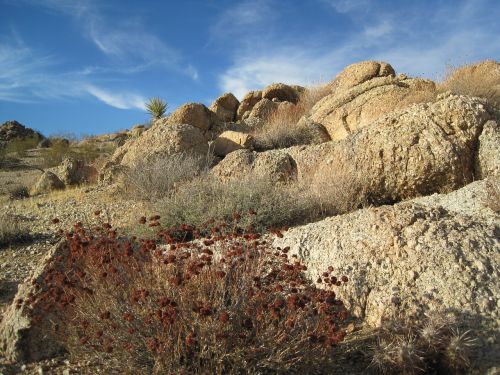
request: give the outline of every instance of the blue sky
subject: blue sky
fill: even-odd
[[[344,66],[357,61],[371,59],[388,61],[399,72],[436,79],[441,78],[447,65],[457,65],[488,58],[500,60],[500,1],[496,0],[350,0],[258,0],[244,1],[186,0],[182,1],[78,0],[0,0],[0,122],[15,119],[48,135],[71,133],[78,135],[100,134],[130,127],[149,120],[143,106],[148,97],[159,96],[168,101],[169,111],[186,102],[201,102],[207,104],[224,92],[231,91],[241,98],[248,91],[275,82],[310,84],[331,80]]]

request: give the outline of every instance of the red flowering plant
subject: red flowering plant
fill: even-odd
[[[330,281],[320,290],[305,276],[306,267],[286,248],[273,248],[269,241],[271,235],[281,235],[281,231],[273,230],[273,234],[260,234],[239,226],[241,215],[235,214],[232,222],[218,223],[213,221],[198,228],[188,225],[165,229],[158,225],[160,217],[140,218],[140,224],[159,228],[153,239],[121,238],[108,222],[89,230],[79,224],[65,234],[70,254],[64,259],[56,259],[54,269],[45,280],[45,293],[39,296],[49,302],[36,304],[52,316],[65,315],[64,327],[58,327],[59,336],[72,356],[79,358],[97,357],[118,368],[126,367],[134,372],[155,373],[210,373],[217,374],[250,373],[330,373],[335,358],[334,350],[345,337],[344,325],[349,313],[333,291],[348,279],[333,276],[331,267],[320,278]]]

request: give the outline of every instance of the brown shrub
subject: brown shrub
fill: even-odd
[[[27,238],[26,234],[20,224],[19,220],[15,217],[11,215],[4,214],[0,214],[0,248],[11,246],[17,243],[21,242]]]
[[[487,60],[474,64],[468,64],[458,67],[448,66],[443,82],[438,85],[438,90],[442,92],[450,90],[455,93],[465,95],[485,98],[492,105],[498,110],[500,109],[500,64],[492,60]]]
[[[255,147],[262,150],[269,149],[284,148],[296,145],[308,144],[312,142],[314,137],[310,130],[298,124],[299,120],[312,109],[315,103],[331,92],[327,85],[318,85],[309,88],[300,95],[298,103],[294,105],[279,106],[277,110],[268,115],[263,125],[252,132],[255,139]]]
[[[342,325],[348,314],[333,290],[341,284],[329,285],[320,290],[307,280],[303,272],[306,268],[294,257],[287,258],[288,247],[272,249],[260,235],[239,227],[240,214],[234,213],[232,222],[215,223],[198,228],[187,225],[158,231],[155,239],[119,239],[110,225],[105,223],[91,234],[78,223],[66,237],[70,252],[68,258],[55,260],[34,305],[39,307],[33,314],[33,320],[51,319],[60,314],[69,314],[73,318],[64,320],[56,329],[73,357],[79,359],[94,357],[108,360],[120,369],[127,368],[134,373],[247,374],[330,373],[335,359],[333,348],[346,336]],[[154,227],[158,225],[159,215],[149,219],[141,218],[140,222]]]

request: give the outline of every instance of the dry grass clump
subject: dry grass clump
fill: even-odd
[[[158,200],[170,196],[173,190],[181,184],[193,179],[198,176],[205,175],[208,169],[205,158],[194,155],[181,153],[171,155],[151,161],[145,160],[128,169],[125,173],[125,181],[126,193],[131,196],[140,198],[144,200]]]
[[[471,351],[475,344],[475,339],[472,339],[470,332],[461,332],[457,329],[453,318],[439,312],[432,312],[427,314],[425,318],[420,320],[396,321],[389,322],[381,328],[376,343],[372,348],[372,366],[384,373],[418,374],[431,373],[462,373],[470,367]]]
[[[487,60],[474,64],[468,64],[457,67],[450,66],[447,70],[444,81],[438,85],[439,92],[451,91],[458,94],[480,97],[487,99],[490,104],[500,111],[500,67],[499,63],[493,60]]]
[[[318,85],[306,89],[300,96],[297,104],[281,105],[274,111],[269,114],[265,120],[263,125],[254,131],[255,145],[255,149],[262,150],[273,149],[290,147],[295,145],[310,144],[318,137],[314,135],[314,130],[308,129],[303,125],[298,123],[301,118],[308,113],[319,100],[331,93],[330,88],[326,85]]]
[[[9,199],[11,200],[15,200],[24,199],[29,197],[29,190],[27,186],[23,185],[16,185],[16,186],[9,188],[8,191]]]
[[[179,227],[159,230],[153,239],[120,238],[107,222],[89,232],[79,222],[66,236],[69,256],[55,259],[44,280],[35,281],[40,292],[26,303],[38,306],[33,312],[33,325],[53,320],[65,323],[53,328],[75,359],[87,359],[96,357],[132,373],[181,374],[330,374],[335,360],[334,348],[345,338],[344,321],[349,315],[333,290],[348,280],[344,275],[336,284],[318,290],[304,275],[305,266],[294,256],[288,256],[288,248],[272,248],[260,235],[240,226],[241,215],[234,213],[232,221],[214,223],[196,227],[185,224]],[[154,228],[159,225],[159,215],[147,220],[144,216],[139,222]]]
[[[212,176],[203,176],[183,185],[169,196],[159,201],[156,205],[157,210],[162,216],[163,225],[172,226],[187,222],[197,225],[204,223],[209,218],[222,220],[231,218],[233,212],[254,212],[255,214],[244,218],[247,225],[252,225],[257,230],[263,230],[273,227],[279,227],[309,222],[315,218],[321,216],[315,200],[310,198],[306,191],[295,185],[286,186],[263,179],[247,178],[222,182]]]
[[[0,214],[0,248],[7,247],[15,244],[25,239],[25,235],[17,218],[10,215]]]

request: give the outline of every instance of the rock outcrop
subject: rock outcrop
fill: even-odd
[[[251,91],[245,95],[240,104],[237,111],[237,120],[240,120],[245,119],[249,116],[250,112],[255,105],[256,104],[262,99],[262,91]]]
[[[31,189],[30,194],[32,196],[49,193],[56,190],[61,190],[65,188],[65,184],[61,181],[57,175],[49,171],[45,171],[40,177],[35,184]]]
[[[293,159],[285,152],[275,151],[277,152],[267,152],[259,153],[254,151],[244,150],[239,150],[229,154],[216,166],[212,169],[210,173],[223,181],[226,180],[248,178],[260,178],[275,182],[285,182],[295,178],[296,168]]]
[[[39,301],[32,304],[42,293],[47,292],[46,287],[39,288],[45,285],[45,280],[50,272],[51,264],[57,257],[67,257],[70,251],[64,241],[52,248],[34,271],[29,280],[21,284],[13,302],[6,311],[0,324],[0,351],[8,360],[20,362],[31,362],[53,357],[64,353],[64,348],[57,339],[57,334],[53,331],[58,322],[51,322],[51,313],[44,313],[42,320],[34,322],[34,311],[41,310],[46,301]],[[60,316],[56,320],[60,323]]]
[[[210,129],[215,120],[215,114],[208,109],[204,104],[198,103],[188,103],[179,107],[178,109],[168,116],[164,122],[171,124],[187,124],[192,126],[198,128],[203,131],[206,131]]]
[[[37,132],[30,128],[28,128],[18,122],[14,120],[4,122],[0,127],[0,147],[4,145],[17,139],[24,140],[28,139],[32,139],[35,145],[39,142],[45,139],[45,137],[41,133]]]
[[[195,155],[206,156],[208,151],[208,142],[200,128],[187,124],[172,124],[169,120],[161,119],[154,123],[154,125],[139,137],[128,142],[123,146],[117,149],[112,159],[114,163],[119,163],[124,166],[130,167],[140,162],[161,158],[172,154],[181,153],[190,153]]]
[[[365,61],[352,64],[343,69],[329,85],[331,87],[332,93],[339,93],[372,79],[378,77],[382,77],[395,76],[395,72],[391,65],[385,62],[371,61]]]
[[[253,143],[253,139],[251,135],[245,133],[233,131],[225,131],[219,136],[215,139],[211,146],[215,154],[215,155],[223,157],[230,153],[240,149],[248,149],[252,148]]]
[[[221,96],[215,100],[209,108],[217,117],[219,121],[224,122],[232,122],[236,120],[236,114],[239,104],[240,104],[237,98],[231,93],[226,93]]]
[[[489,176],[500,176],[500,159],[499,155],[500,149],[500,125],[495,121],[491,120],[484,125],[482,133],[479,139],[479,145],[476,163],[476,178],[483,179]]]
[[[284,101],[296,104],[299,99],[299,93],[294,87],[281,83],[274,83],[263,89],[262,94],[262,98],[271,100],[276,99],[281,102]]]
[[[374,78],[348,89],[338,90],[318,101],[311,110],[309,117],[312,121],[322,124],[327,130],[333,140],[343,139],[356,130],[371,124],[381,117],[395,110],[408,106],[412,100],[421,101],[434,100],[436,92],[434,81],[421,79],[402,79],[389,76]]]
[[[476,206],[470,205],[465,208],[460,202],[472,197],[467,186],[450,199],[444,195],[428,200],[425,205],[414,202],[406,202],[395,205],[361,210],[292,229],[283,233],[285,237],[274,239],[274,246],[290,246],[289,254],[297,254],[308,268],[308,275],[316,281],[327,266],[332,266],[336,275],[347,275],[350,282],[335,291],[346,302],[355,314],[371,326],[379,326],[386,319],[420,316],[433,308],[457,313],[462,330],[472,329],[480,342],[478,366],[488,368],[500,349],[497,333],[500,314],[500,285],[497,280],[500,275],[500,218],[483,206],[480,216],[476,216]],[[484,215],[488,216],[490,220],[484,220]]]

